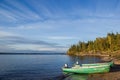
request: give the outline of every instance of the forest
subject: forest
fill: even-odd
[[[106,37],[99,37],[94,40],[92,40],[85,42],[80,41],[76,44],[71,45],[67,52],[68,55],[72,55],[87,54],[99,54],[97,53],[104,54],[108,54],[113,55],[117,53],[118,55],[120,52],[120,35],[117,31],[116,33],[111,32],[113,33],[108,33]]]

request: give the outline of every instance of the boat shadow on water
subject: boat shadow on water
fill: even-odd
[[[81,74],[69,73],[71,74],[66,74],[59,76],[56,77],[57,80],[87,80],[88,76],[88,74]]]
[[[120,65],[115,65],[111,67],[110,72],[119,72],[120,70]]]
[[[67,77],[64,79],[62,80],[87,80],[88,76],[87,74],[71,74],[71,75]]]

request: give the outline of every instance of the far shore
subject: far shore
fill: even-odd
[[[97,54],[78,54],[75,56],[92,56],[105,57],[109,57],[110,55]]]

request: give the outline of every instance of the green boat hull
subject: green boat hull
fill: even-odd
[[[82,66],[91,66],[104,65],[109,65],[111,68],[114,64],[112,60],[111,62],[101,63],[88,64],[82,64]]]
[[[109,72],[110,68],[110,66],[106,65],[102,66],[95,66],[81,67],[77,67],[73,68],[75,67],[69,68],[62,68],[63,71],[69,73],[78,73],[83,74],[96,73],[102,73]]]

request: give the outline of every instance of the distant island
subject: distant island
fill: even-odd
[[[99,37],[92,41],[93,40],[86,42],[82,42],[80,41],[76,44],[74,44],[68,49],[67,54],[70,55],[79,55],[92,54],[90,55],[94,54],[107,55],[114,56],[118,56],[119,55],[120,57],[120,35],[117,31],[117,33],[108,33],[106,37]]]
[[[57,53],[59,52],[55,53],[56,52],[52,53],[14,53],[8,52],[10,53],[4,52],[0,52],[0,55],[67,55],[64,53]]]

